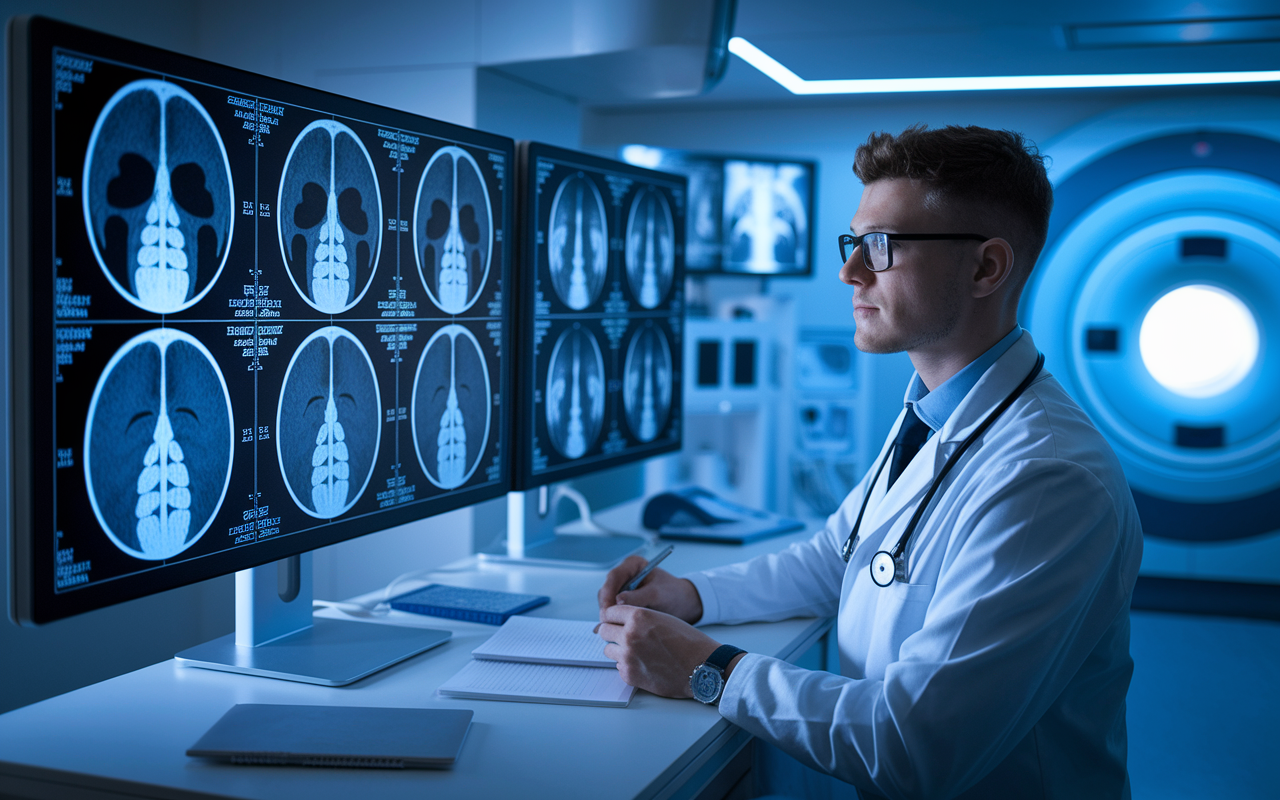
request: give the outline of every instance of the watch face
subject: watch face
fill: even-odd
[[[705,703],[711,703],[717,699],[723,686],[723,678],[717,670],[703,663],[695,671],[691,679],[691,686],[695,699]]]

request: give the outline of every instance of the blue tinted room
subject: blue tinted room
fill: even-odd
[[[1280,248],[1280,12],[1262,0],[846,4],[829,0],[431,0],[415,3],[0,0],[4,35],[2,371],[5,545],[0,551],[0,797],[988,798],[993,797],[1273,798],[1280,792],[1280,409]]]

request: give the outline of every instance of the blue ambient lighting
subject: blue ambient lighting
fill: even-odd
[[[970,91],[1049,89],[1102,88],[1255,83],[1280,81],[1280,70],[1223,72],[1103,74],[960,77],[806,80],[743,38],[735,37],[729,40],[728,49],[795,95]]]

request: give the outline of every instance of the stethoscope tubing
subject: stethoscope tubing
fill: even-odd
[[[948,474],[967,450],[1021,395],[1031,384],[1042,370],[1045,359],[1044,353],[1038,353],[1035,365],[1025,379],[980,424],[949,457],[931,484],[925,496],[917,506],[906,528],[892,551],[878,551],[873,557],[869,567],[873,582],[881,588],[888,587],[895,580],[906,581],[906,564],[904,555],[911,537]],[[881,462],[865,493],[855,524],[841,551],[843,559],[848,563],[855,548],[859,529],[871,494],[884,467],[891,457],[895,448],[891,448]]]

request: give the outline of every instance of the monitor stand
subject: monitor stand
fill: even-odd
[[[478,557],[485,561],[610,570],[628,556],[641,550],[648,542],[643,537],[628,535],[596,535],[556,534],[555,529],[555,501],[562,498],[551,493],[546,485],[533,490],[508,493],[507,536],[505,542],[500,541],[490,549],[479,553]]]
[[[182,665],[329,686],[343,686],[450,640],[450,631],[326,619],[312,617],[312,585],[311,552],[236,573],[236,632],[178,653],[174,658]]]

